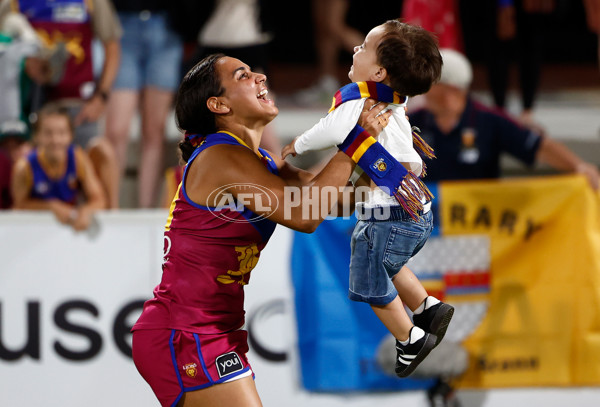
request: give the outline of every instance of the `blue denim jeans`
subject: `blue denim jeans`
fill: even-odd
[[[168,91],[175,91],[181,80],[181,63],[183,55],[183,42],[176,32],[171,29],[166,13],[144,13],[122,12],[118,14],[123,30],[123,35],[121,39],[121,57],[119,69],[114,85],[115,89],[141,90],[146,87],[154,87]]]
[[[415,255],[419,252],[429,237],[433,227],[432,212],[428,211],[420,216],[419,220],[414,220],[399,206],[390,207],[389,216],[360,216],[354,229],[351,241],[351,255],[348,297],[352,300],[364,302],[375,305],[384,305],[390,303],[398,294],[392,282],[392,277]]]

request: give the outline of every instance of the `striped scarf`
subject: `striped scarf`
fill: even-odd
[[[350,157],[371,179],[376,185],[390,195],[395,197],[398,202],[413,219],[417,220],[424,209],[422,200],[429,201],[434,198],[427,187],[418,176],[408,170],[399,162],[372,136],[357,124],[338,148]],[[345,86],[338,90],[334,96],[330,112],[346,101],[369,97],[382,102],[399,104],[406,102],[406,97],[401,96],[386,85],[375,82],[357,82]],[[435,157],[431,148],[416,132],[417,128],[413,126],[413,143],[429,158]]]

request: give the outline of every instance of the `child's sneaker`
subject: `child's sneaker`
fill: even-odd
[[[433,333],[437,338],[436,347],[443,338],[449,325],[454,313],[454,307],[440,301],[436,304],[428,307],[428,301],[435,298],[430,296],[425,299],[424,310],[419,314],[413,314],[413,324],[427,332]]]
[[[400,377],[406,377],[412,373],[415,369],[425,358],[436,345],[437,339],[435,335],[425,332],[418,327],[414,326],[410,329],[408,344],[403,345],[400,341],[396,340],[397,359],[395,369],[396,374]]]

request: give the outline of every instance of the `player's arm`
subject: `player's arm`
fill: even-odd
[[[269,172],[250,150],[234,146],[223,145],[212,147],[214,151],[203,165],[210,166],[220,163],[220,170],[211,182],[216,189],[220,185],[230,185],[227,191],[235,197],[237,202],[258,214],[268,216],[272,221],[302,232],[313,232],[343,197],[343,190],[354,167],[354,162],[342,152],[338,152],[319,173],[311,177],[310,181],[304,184],[290,183],[285,179]],[[207,207],[215,205],[205,200]],[[204,198],[211,194],[205,190]],[[212,165],[208,160],[215,160]]]

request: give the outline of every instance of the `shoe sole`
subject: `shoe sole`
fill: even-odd
[[[403,378],[409,376],[416,368],[435,347],[437,342],[435,335],[429,334],[426,340],[424,345],[416,356],[410,364],[401,372],[396,371],[397,376]]]
[[[430,332],[434,334],[437,338],[436,346],[439,344],[445,335],[446,332],[454,313],[454,308],[450,305],[443,303],[436,313],[435,317],[434,317],[430,326]]]

